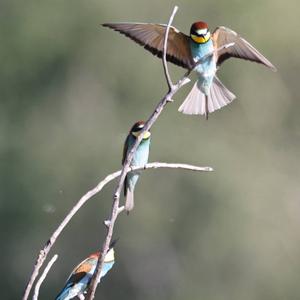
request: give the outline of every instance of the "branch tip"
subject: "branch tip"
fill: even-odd
[[[169,91],[169,93],[173,91],[174,87],[173,89],[174,86],[171,79],[168,69],[166,55],[167,57],[167,51],[169,31],[175,15],[178,9],[178,6],[175,6],[171,15],[168,22],[165,33],[163,47],[163,57],[162,55],[163,66],[165,77],[168,85]]]
[[[50,238],[44,247],[38,253],[34,267],[27,285],[23,295],[23,300],[27,300],[31,291],[33,284],[37,277],[40,269],[44,263],[51,249],[54,245],[57,239],[68,224],[74,216],[85,203],[95,195],[101,191],[107,184],[118,177],[122,176],[122,170],[120,170],[108,175],[93,188],[83,195],[70,211],[52,234]],[[213,169],[209,167],[200,167],[191,165],[183,164],[174,164],[157,162],[153,162],[141,167],[132,167],[131,170],[143,170],[161,168],[168,168],[175,169],[173,168],[184,169],[194,171],[212,171]],[[120,211],[123,210],[123,206],[120,207]],[[116,202],[119,199],[117,194]],[[109,224],[108,230],[112,224]],[[119,208],[116,208],[117,213]]]
[[[34,291],[33,300],[37,300],[39,295],[39,292],[41,285],[45,279],[48,273],[55,262],[57,260],[58,256],[56,253],[49,262],[45,269],[40,278],[37,282]]]
[[[202,172],[213,171],[213,168],[209,167],[201,167],[184,164],[173,164],[154,162],[156,163],[149,163],[142,167],[130,167],[133,156],[137,148],[141,141],[141,139],[137,138],[135,143],[132,147],[131,151],[127,154],[122,170],[116,172],[108,175],[94,188],[89,191],[84,195],[79,200],[67,215],[52,235],[48,242],[40,252],[35,264],[34,268],[22,298],[23,300],[27,300],[34,282],[38,276],[39,270],[45,261],[50,250],[53,246],[63,230],[77,212],[88,200],[101,191],[103,187],[111,181],[118,177],[120,177],[113,196],[113,207],[111,213],[110,220],[105,220],[104,224],[107,228],[107,233],[102,248],[102,258],[98,261],[88,293],[85,299],[87,300],[94,299],[95,292],[100,275],[105,255],[109,246],[113,233],[114,224],[119,213],[124,210],[124,206],[119,207],[119,202],[121,193],[127,173],[134,170],[141,170],[161,168],[176,168]],[[156,106],[150,117],[146,122],[144,127],[141,131],[141,137],[144,132],[149,130],[157,120],[168,102],[173,102],[173,96],[181,87],[191,81],[188,77],[192,70],[188,70],[182,78],[174,85],[171,80],[168,69],[166,57],[168,36],[170,27],[179,6],[175,6],[166,28],[163,51],[163,63],[165,75],[169,88],[169,90]],[[215,50],[219,51],[220,49]]]

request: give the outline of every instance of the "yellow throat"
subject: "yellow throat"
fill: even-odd
[[[210,32],[207,32],[205,36],[203,37],[204,36],[199,36],[192,34],[191,35],[192,40],[196,43],[200,44],[205,43],[210,39]]]
[[[149,131],[145,131],[147,132],[144,132],[143,137],[143,139],[148,139],[150,137],[151,133]],[[132,134],[136,137],[138,137],[140,134],[140,132],[132,132]]]

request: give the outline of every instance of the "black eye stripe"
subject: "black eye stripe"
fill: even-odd
[[[132,128],[132,132],[138,132],[142,130],[144,126],[143,124],[139,124],[141,125],[137,125]]]
[[[132,131],[134,132],[138,132],[142,130],[144,128],[142,127],[135,127],[135,129],[134,127]]]
[[[199,37],[203,37],[209,33],[209,32],[208,28],[207,31],[205,33],[199,34],[196,30],[191,33]]]

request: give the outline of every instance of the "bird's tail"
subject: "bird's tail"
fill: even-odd
[[[204,115],[208,116],[208,113],[211,113],[219,109],[233,101],[235,99],[235,95],[228,90],[216,76],[215,76],[212,83],[209,93],[210,94],[206,96],[200,89],[198,80],[195,84],[192,89],[178,110],[179,111],[185,114],[194,115]]]
[[[72,294],[72,290],[70,285],[69,285],[64,288],[63,289],[57,296],[55,299],[56,300],[67,300],[71,299],[77,295],[73,293]]]
[[[133,209],[134,205],[134,187],[131,187],[129,183],[128,182],[128,176],[127,176],[124,183],[124,187],[125,205],[125,209],[127,212],[127,214]]]

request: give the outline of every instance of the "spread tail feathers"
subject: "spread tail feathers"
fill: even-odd
[[[194,115],[200,114],[201,115],[207,115],[219,109],[233,101],[235,99],[235,95],[228,90],[221,82],[215,75],[209,93],[208,97],[201,91],[198,85],[198,80],[194,85],[192,89],[178,110],[179,111],[185,114]]]

